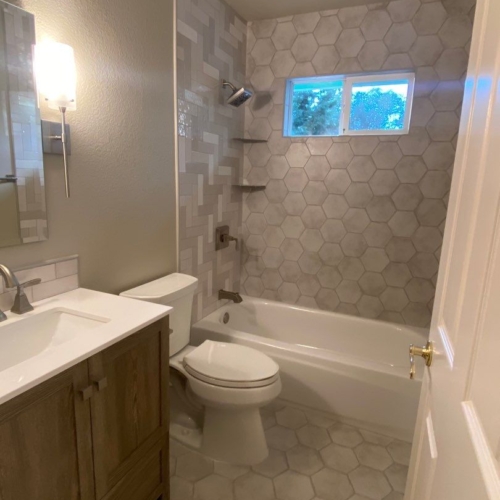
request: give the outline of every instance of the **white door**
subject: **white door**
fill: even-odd
[[[417,359],[417,370],[426,370],[405,500],[485,500],[500,499],[500,182],[500,0],[478,0],[464,104],[437,290],[431,333],[435,351],[432,367],[425,367],[422,359]]]

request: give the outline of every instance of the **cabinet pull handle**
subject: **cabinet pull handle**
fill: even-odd
[[[89,386],[79,391],[82,397],[83,401],[86,401],[92,397],[93,393],[93,387],[91,386]]]
[[[100,391],[104,390],[107,386],[108,384],[107,377],[103,377],[103,378],[95,382],[94,382],[96,387],[98,391]]]

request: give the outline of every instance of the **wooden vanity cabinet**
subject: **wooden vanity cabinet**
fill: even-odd
[[[168,344],[168,334],[164,335],[163,331],[168,332],[168,327],[163,328],[158,324],[154,324],[89,359],[89,375],[95,390],[90,402],[91,409],[96,499],[136,500],[149,498],[156,500],[162,492],[163,476],[168,477],[168,451],[166,447],[168,431],[168,410],[165,397],[167,393],[169,361]],[[134,471],[138,476],[139,483],[134,477]],[[148,491],[153,493],[151,497],[146,496]],[[142,491],[134,491],[139,486]]]
[[[0,499],[5,500],[37,499],[94,500],[94,488],[90,412],[90,400],[84,400],[82,391],[89,388],[88,371],[87,362],[79,364],[0,406]]]
[[[168,322],[167,318],[149,326],[8,402],[0,406],[0,500],[36,499],[41,500],[169,500],[168,445],[168,371],[169,365]]]

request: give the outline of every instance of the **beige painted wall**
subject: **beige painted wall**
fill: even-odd
[[[45,163],[49,225],[49,241],[0,249],[0,262],[17,267],[52,258],[78,253],[80,257],[81,286],[114,293],[176,269],[176,214],[174,148],[173,39],[173,5],[172,1],[94,0],[62,2],[58,0],[15,0],[15,4],[35,14],[38,41],[47,37],[74,46],[78,75],[77,110],[67,114],[71,126],[73,154],[70,158],[72,198],[65,199],[61,156],[45,156]],[[41,117],[58,121],[58,113],[43,108]]]

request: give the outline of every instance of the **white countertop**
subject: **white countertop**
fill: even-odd
[[[160,319],[168,315],[173,308],[165,306],[80,288],[63,294],[33,303],[34,311],[21,315],[6,313],[9,319],[0,323],[0,338],[5,335],[4,339],[9,343],[8,335],[12,335],[10,325],[22,327],[19,323],[31,318],[30,323],[37,325],[34,316],[52,310],[69,311],[79,313],[84,317],[99,319],[99,323],[92,329],[91,334],[78,334],[73,338],[62,343],[53,342],[28,359],[0,371],[0,404],[5,402],[73,366]],[[8,347],[3,355],[8,357]]]

